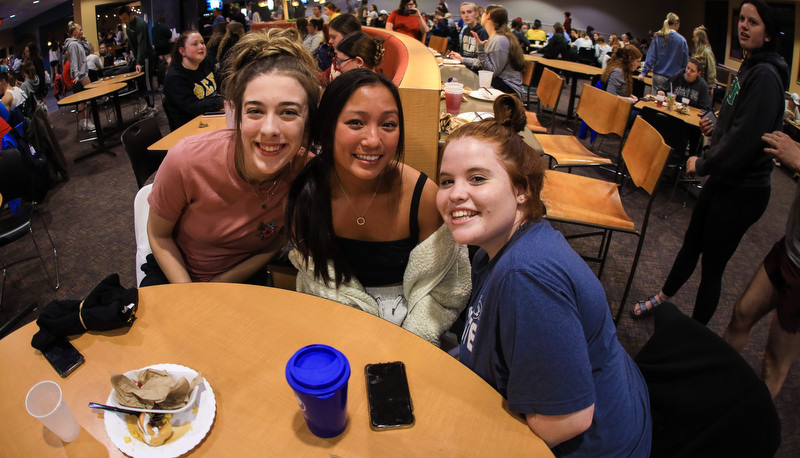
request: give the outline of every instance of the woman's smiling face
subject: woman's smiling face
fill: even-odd
[[[395,159],[400,138],[400,122],[399,111],[392,93],[383,85],[366,85],[355,90],[343,108],[338,118],[334,134],[334,158],[336,170],[339,176],[351,175],[364,180],[376,179]]]
[[[240,131],[243,148],[244,178],[252,182],[259,183],[272,179],[284,169],[296,155],[303,143],[306,123],[309,117],[307,95],[301,84],[292,77],[273,73],[260,75],[248,82],[243,95],[242,112]]]
[[[463,137],[449,142],[443,154],[439,178],[439,188],[436,199],[437,208],[456,241],[461,244],[476,245],[483,248],[492,259],[507,242],[523,221],[522,205],[526,200],[522,192],[514,187],[508,173],[500,162],[496,153],[496,146],[492,143],[471,137]]]

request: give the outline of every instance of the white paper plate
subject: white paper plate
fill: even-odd
[[[491,101],[493,102],[496,98],[503,94],[500,90],[491,88],[490,91],[492,92],[488,92],[484,89],[480,89],[471,91],[469,95],[472,97],[480,100]]]
[[[492,119],[494,116],[494,114],[490,112],[465,112],[460,114],[456,117],[468,120],[468,121],[473,122],[488,119]]]
[[[177,457],[188,452],[198,445],[209,432],[214,421],[216,412],[216,404],[214,392],[206,379],[197,388],[197,393],[195,401],[189,408],[173,414],[171,421],[173,428],[177,430],[180,425],[191,422],[187,431],[178,439],[159,446],[150,446],[130,435],[124,414],[107,411],[103,413],[105,426],[107,433],[117,448],[124,453],[133,457],[156,457],[160,458]],[[197,372],[185,366],[174,364],[155,364],[141,369],[150,368],[176,372],[197,374]],[[106,403],[114,404],[115,393],[113,388]]]

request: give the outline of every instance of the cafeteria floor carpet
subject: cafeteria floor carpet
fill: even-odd
[[[138,188],[128,159],[121,144],[110,147],[116,156],[98,155],[76,164],[72,160],[90,149],[88,143],[77,143],[75,115],[67,109],[59,110],[50,93],[48,97],[51,121],[67,158],[70,180],[56,185],[49,193],[40,213],[47,223],[59,253],[60,289],[55,291],[48,287],[40,264],[34,260],[10,267],[0,314],[0,325],[6,323],[15,313],[34,301],[41,307],[53,300],[82,298],[108,274],[118,272],[123,286],[133,287],[135,282],[134,261],[133,200]],[[726,270],[719,307],[708,327],[720,335],[730,318],[733,305],[746,287],[756,268],[774,242],[782,237],[796,183],[784,169],[775,168],[772,177],[772,194],[768,209],[759,221],[747,232]],[[680,189],[670,201],[670,186],[662,185],[656,200],[641,258],[626,309],[634,302],[657,292],[666,277],[681,243],[694,203],[693,196],[689,195],[686,206],[681,205],[685,194]],[[800,456],[800,364],[794,364],[776,402],[782,425],[782,444],[777,456],[784,457]],[[613,236],[606,268],[601,279],[613,314],[617,311],[637,241],[634,236],[618,233]],[[653,319],[632,320],[626,311],[618,327],[619,340],[631,355],[637,353],[652,333]],[[757,325],[743,355],[758,373],[772,313]],[[686,314],[691,314],[699,279],[699,268],[673,300]],[[8,262],[30,254],[34,247],[27,237],[9,246],[0,248],[0,260]],[[623,196],[623,202],[637,225],[647,200],[644,194],[630,193]],[[585,169],[575,172],[611,180],[607,173]],[[162,133],[169,131],[161,105],[157,102]],[[127,122],[133,118],[132,106],[123,107],[123,117]],[[579,253],[592,248],[587,242],[574,242]],[[614,141],[605,141],[602,150],[617,151]],[[39,311],[33,311],[18,326],[23,325],[35,319]],[[556,127],[556,133],[567,133],[560,117]],[[574,232],[575,228],[556,225],[566,233]],[[562,97],[560,112],[565,112],[566,97]]]

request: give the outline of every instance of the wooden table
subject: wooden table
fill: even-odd
[[[119,75],[114,75],[107,77],[102,78],[85,86],[86,89],[88,89],[105,86],[110,84],[127,82],[134,79],[144,76],[144,72],[132,72]]]
[[[89,401],[105,401],[110,392],[109,371],[122,372],[157,363],[178,363],[202,372],[214,391],[217,409],[215,421],[207,437],[193,450],[195,456],[410,456],[552,456],[545,443],[531,432],[522,417],[508,412],[503,398],[489,385],[454,358],[408,331],[367,313],[337,303],[290,291],[256,286],[212,283],[194,283],[140,288],[138,318],[130,329],[85,334],[71,341],[87,361],[66,379],[60,379],[39,352],[30,347],[31,337],[38,329],[33,322],[0,341],[1,380],[3,388],[0,438],[5,456],[121,456],[107,435],[101,414],[86,407]],[[327,440],[310,434],[285,376],[285,364],[294,352],[303,346],[318,343],[334,346],[346,355],[352,368],[348,391],[348,425],[343,435]],[[370,430],[363,367],[372,362],[405,361],[417,424],[410,428],[379,432]],[[24,398],[30,387],[42,380],[56,380],[83,430],[76,441],[65,444],[25,411]]]
[[[634,105],[634,108],[640,110],[646,107],[668,114],[683,121],[688,125],[699,128],[700,115],[705,111],[691,106],[690,105],[688,114],[683,114],[673,110],[668,110],[665,102],[662,107],[658,107],[655,101],[649,101],[641,100]]]
[[[122,118],[121,109],[117,95],[118,92],[126,87],[126,83],[111,83],[72,94],[59,100],[57,106],[66,106],[79,104],[89,102],[92,110],[93,120],[97,134],[97,146],[94,150],[75,159],[74,162],[76,163],[98,154],[104,153],[116,156],[114,152],[106,149],[104,141],[103,129],[100,120],[99,111],[97,101],[100,97],[111,96],[114,102],[117,119],[117,127],[122,131]]]
[[[571,78],[570,94],[568,102],[567,114],[566,119],[571,119],[574,107],[574,101],[576,97],[577,85],[578,77],[586,77],[590,79],[594,77],[602,75],[604,71],[602,68],[597,67],[580,63],[557,59],[549,59],[536,55],[524,55],[525,59],[555,69],[560,70],[568,74]]]
[[[200,115],[185,124],[153,144],[148,147],[148,151],[167,151],[177,144],[182,138],[190,136],[226,128],[226,119],[225,115]]]
[[[440,67],[441,79],[444,84],[449,78],[455,78],[466,87],[475,90],[479,88],[479,84],[478,75],[463,65],[445,65]],[[493,113],[493,102],[477,99],[470,96],[465,91],[466,101],[462,100],[460,111],[461,113],[476,112],[486,112]],[[526,128],[521,133],[527,144],[534,148],[540,155],[544,154],[540,144],[535,138],[530,130]],[[440,110],[442,113],[446,112],[446,104],[443,98],[440,103]],[[438,161],[441,162],[441,156]]]

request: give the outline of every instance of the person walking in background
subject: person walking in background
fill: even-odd
[[[674,296],[692,275],[702,254],[701,276],[692,317],[704,325],[710,321],[718,305],[724,271],[746,231],[761,217],[769,201],[772,160],[764,151],[762,136],[783,127],[784,93],[789,81],[789,67],[778,52],[779,27],[774,14],[765,3],[758,0],[746,0],[742,3],[738,23],[739,42],[746,56],[723,101],[718,120],[714,126],[706,119],[700,119],[700,129],[706,135],[711,135],[710,147],[700,156],[691,156],[686,163],[686,173],[709,176],[698,197],[680,250],[661,290],[654,295],[635,304],[631,311],[635,318],[649,315],[658,305]]]
[[[652,69],[653,75],[652,91],[654,95],[659,91],[669,92],[667,82],[670,77],[686,67],[689,55],[687,42],[678,32],[680,20],[676,14],[669,12],[664,22],[662,28],[656,33],[647,53],[643,70],[638,77],[642,81]]]
[[[129,48],[133,53],[135,58],[135,68],[137,72],[145,72],[144,82],[141,78],[137,79],[137,86],[141,95],[152,90],[152,71],[155,64],[154,58],[155,54],[152,46],[150,40],[147,22],[142,18],[133,14],[129,6],[125,5],[118,10],[118,17],[126,26],[128,38]],[[144,96],[147,106],[143,111],[144,116],[153,116],[157,113],[152,95]]]
[[[219,8],[215,8],[213,9],[212,10],[212,14],[214,18],[211,25],[212,30],[214,30],[218,24],[227,22],[225,17],[221,15],[223,14]]]
[[[69,77],[72,82],[73,92],[76,93],[84,90],[84,86],[91,82],[88,76],[87,56],[90,52],[90,45],[85,39],[81,25],[73,22],[68,23],[68,32],[71,36],[65,42],[65,53],[66,59],[69,63]],[[78,115],[79,120],[78,123],[79,129],[90,131],[96,129],[93,123],[89,118],[89,111],[83,103],[77,105]]]
[[[568,10],[567,12],[564,12],[564,20],[562,25],[564,29],[564,32],[568,35],[570,35],[572,29],[571,26],[572,19],[571,18],[571,14]]]

